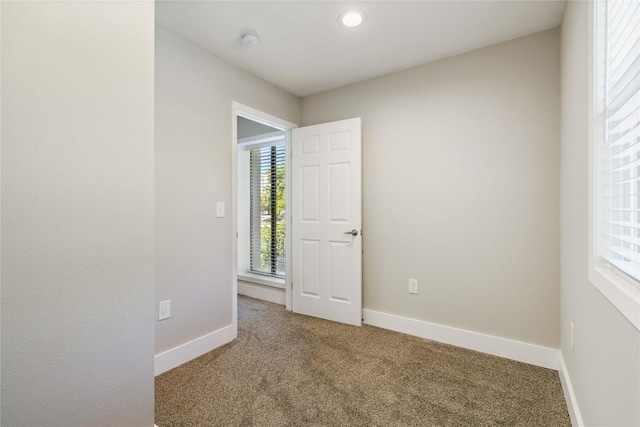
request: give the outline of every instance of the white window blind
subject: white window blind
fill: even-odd
[[[628,1],[616,1],[596,2],[596,105],[598,122],[595,149],[595,161],[597,189],[597,253],[610,265],[636,280],[640,280],[640,0]]]
[[[251,147],[249,159],[250,202],[249,235],[249,272],[279,277],[285,277],[285,147],[284,142],[282,138],[279,144],[273,142],[265,146]]]

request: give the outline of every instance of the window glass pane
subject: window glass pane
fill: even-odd
[[[284,144],[271,147],[264,147],[251,150],[250,159],[250,197],[251,201],[250,218],[250,271],[257,273],[283,277],[285,273],[285,151]]]

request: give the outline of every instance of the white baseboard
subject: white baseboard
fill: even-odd
[[[286,305],[286,296],[285,289],[250,283],[238,280],[238,284],[237,288],[238,294],[283,305]]]
[[[154,372],[156,376],[198,357],[235,339],[237,335],[237,330],[233,325],[229,325],[220,329],[168,350],[154,356]]]
[[[365,309],[363,313],[363,320],[366,324],[440,342],[490,354],[554,370],[559,370],[558,350],[527,343],[517,341],[484,334],[442,325]]]
[[[584,424],[569,374],[561,350],[558,351],[559,363],[559,373],[562,386],[567,406],[571,421],[573,427],[582,427]]]

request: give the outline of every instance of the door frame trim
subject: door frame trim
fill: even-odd
[[[233,264],[232,273],[232,322],[234,330],[237,336],[237,303],[238,281],[238,244],[237,240],[238,226],[238,194],[237,161],[238,140],[237,135],[237,118],[242,117],[286,132],[285,146],[286,154],[286,199],[291,201],[290,174],[291,130],[298,127],[298,125],[233,100],[231,117],[232,121],[231,156],[232,184],[232,206],[231,210],[232,228],[232,260]],[[286,309],[291,311],[291,271],[290,258],[291,236],[291,209],[285,209],[286,220],[286,270],[285,277]]]

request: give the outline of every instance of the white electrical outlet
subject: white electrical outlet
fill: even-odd
[[[170,318],[171,310],[171,300],[164,300],[166,301],[161,301],[159,304],[159,320],[162,320]]]
[[[412,294],[418,294],[418,283],[417,279],[409,279],[409,293]]]
[[[574,325],[571,321],[569,324],[570,328],[570,335],[571,349],[573,352],[574,348]]]

